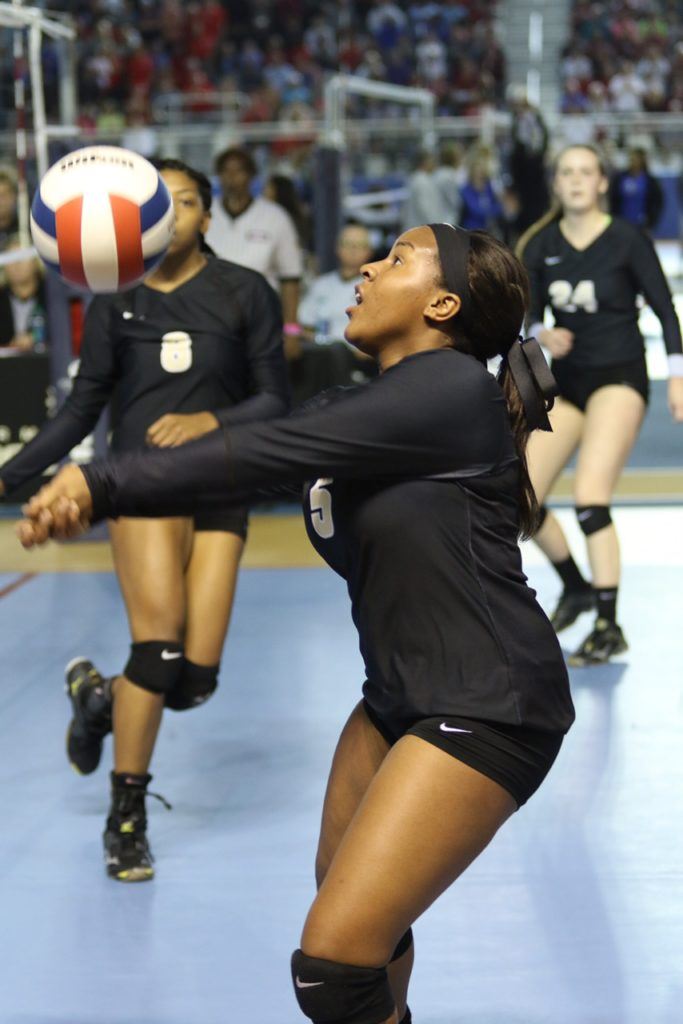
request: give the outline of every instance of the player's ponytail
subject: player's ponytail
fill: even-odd
[[[529,435],[529,428],[521,395],[507,362],[503,360],[497,378],[500,384],[507,404],[520,470],[520,477],[518,497],[520,539],[529,539],[537,531],[540,521],[540,507],[529,474],[526,452]]]
[[[529,226],[525,232],[519,238],[515,246],[515,254],[521,261],[528,243],[545,228],[549,225],[560,220],[563,212],[559,202],[555,201],[544,215]]]
[[[526,448],[530,431],[539,427],[548,429],[547,410],[551,407],[554,381],[537,343],[519,344],[519,333],[529,301],[529,282],[525,268],[508,247],[486,232],[467,232],[469,245],[466,251],[466,290],[466,301],[452,323],[451,331],[454,347],[484,362],[502,356],[498,379],[506,401],[519,462],[519,534],[524,538],[531,537],[538,527],[539,507],[528,473]],[[440,243],[439,252],[442,265],[448,267],[442,282],[445,286],[454,273],[453,250],[448,254],[448,234],[432,226]]]

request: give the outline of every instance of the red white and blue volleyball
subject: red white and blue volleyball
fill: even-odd
[[[142,156],[123,148],[111,146],[92,146],[77,150],[61,158],[46,172],[34,197],[31,212],[31,231],[35,247],[44,262],[70,284],[98,293],[111,293],[133,287],[161,261],[173,236],[175,221],[173,201],[157,169]]]

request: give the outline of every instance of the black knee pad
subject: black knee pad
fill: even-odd
[[[165,707],[177,711],[188,710],[200,705],[210,698],[217,688],[218,680],[219,665],[206,667],[198,665],[184,658],[182,672],[179,679],[171,691],[166,694]]]
[[[303,1013],[316,1024],[383,1024],[395,1010],[395,1003],[391,993],[385,968],[379,969],[347,965],[310,957],[298,949],[292,956],[292,973],[297,1001]]]
[[[610,525],[612,522],[609,506],[595,505],[597,506],[576,506],[575,510],[579,525],[584,535],[589,536]]]
[[[124,670],[125,677],[143,689],[156,694],[167,694],[176,686],[184,667],[183,647],[180,643],[169,641],[149,641],[132,644],[130,656]]]
[[[401,958],[410,948],[413,944],[413,936],[412,929],[409,928],[407,932],[403,935],[396,948],[389,962],[392,963]]]

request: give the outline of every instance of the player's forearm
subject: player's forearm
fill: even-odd
[[[300,280],[289,280],[281,281],[280,286],[280,294],[282,306],[283,318],[285,324],[296,323],[298,314],[300,290]]]
[[[55,418],[45,423],[39,433],[12,458],[0,467],[0,477],[3,481],[5,493],[9,495],[20,486],[42,473],[45,469],[66,457],[71,450],[90,432],[98,417],[80,418],[66,405]]]
[[[220,429],[179,447],[140,450],[127,453],[115,459],[100,460],[81,468],[93,497],[93,521],[124,515],[137,516],[167,516],[191,514],[200,505],[237,502],[232,479],[224,431]]]
[[[282,393],[268,392],[264,391],[245,400],[232,407],[216,410],[213,414],[220,424],[225,426],[259,420],[266,420],[286,415],[289,410],[289,404],[288,397]]]

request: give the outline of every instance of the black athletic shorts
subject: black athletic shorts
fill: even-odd
[[[368,703],[364,701],[365,712],[372,723],[391,746],[405,735],[416,735],[490,778],[509,792],[519,807],[529,799],[542,783],[558,754],[564,737],[564,733],[548,732],[523,726],[505,724],[460,716],[445,715],[420,719],[404,729],[392,728],[374,712]]]
[[[196,512],[194,516],[194,530],[199,531],[213,531],[234,533],[244,540],[247,536],[248,518],[248,508],[244,507],[216,508],[207,507]]]
[[[644,356],[634,361],[605,367],[579,368],[568,366],[565,360],[554,360],[550,367],[558,385],[560,397],[569,402],[584,412],[588,401],[595,391],[607,385],[626,385],[637,391],[647,404],[649,400],[649,382],[646,363]]]

